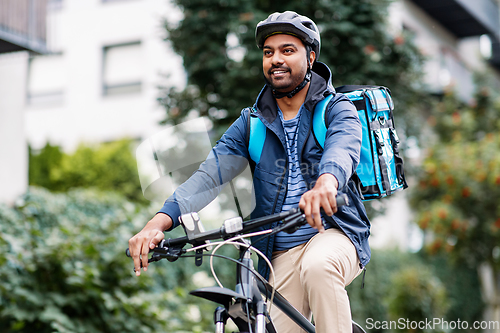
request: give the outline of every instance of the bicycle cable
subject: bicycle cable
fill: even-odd
[[[249,333],[252,333],[252,329],[250,321],[250,314],[249,309],[248,302],[245,302],[246,307],[245,305],[247,316],[247,317],[249,320],[247,321],[249,330]]]
[[[273,278],[273,282],[276,279],[274,270],[270,264],[270,262],[264,254],[257,249],[250,245],[246,245],[247,249],[251,249],[252,250],[266,261],[270,268],[270,273]],[[273,299],[274,299],[275,289],[273,288],[271,295],[272,296],[268,299],[266,293],[266,301],[270,303],[268,307],[270,311],[271,308]],[[215,251],[214,252],[219,248],[224,245],[229,244],[238,245],[242,246],[242,243],[234,242],[226,242],[226,244],[219,244],[217,248],[213,250]],[[254,275],[262,281],[264,282],[265,280],[261,275],[254,271],[250,270]],[[211,263],[212,274],[215,276],[215,272],[213,269],[213,260],[212,258],[210,259]]]
[[[255,271],[249,266],[233,258],[222,255],[214,254],[201,254],[202,256],[209,257],[216,257],[228,260],[233,262],[239,265],[244,267],[252,273],[257,278],[262,281],[263,285],[267,282],[262,276]],[[267,292],[266,295],[266,302],[269,303],[268,308],[268,312],[270,312],[272,303],[274,297],[275,291],[273,287],[272,293],[270,298],[267,297]],[[182,258],[194,258],[198,256],[199,255],[183,255]],[[248,312],[247,313],[248,318],[250,318]],[[248,307],[248,304],[245,305]],[[240,244],[242,243],[238,243],[236,244]]]
[[[212,252],[213,255],[218,249],[224,245],[228,244],[232,244],[238,246],[243,246],[253,250],[266,261],[273,273],[273,278],[275,278],[271,263],[267,257],[260,251],[254,247],[243,243],[235,242],[237,240],[250,237],[262,235],[271,232],[271,229],[262,231],[251,233],[243,235],[239,235],[235,236],[223,241],[216,242],[212,242],[208,244],[203,244],[186,250],[186,252],[191,252],[203,248],[210,246],[217,245]],[[210,263],[211,271],[219,287],[223,288],[222,284],[218,278],[213,268],[213,261],[214,260],[210,259]]]
[[[222,289],[224,287],[218,278],[215,272],[213,262],[213,257],[222,257],[224,256],[215,255],[215,253],[218,249],[224,245],[231,244],[239,246],[244,246],[248,248],[246,249],[251,249],[264,260],[268,265],[270,269],[270,273],[274,282],[276,279],[274,270],[270,261],[261,251],[250,245],[234,241],[236,240],[253,236],[264,235],[271,232],[271,230],[265,230],[261,231],[242,235],[238,235],[228,239],[228,240],[206,244],[203,244],[199,246],[188,249],[186,252],[191,252],[203,248],[210,246],[217,245],[212,252],[212,254],[206,256],[210,256],[210,266],[212,274],[217,283]],[[275,293],[275,289],[273,288],[269,299],[266,292],[266,301],[269,303],[268,308],[269,313],[273,303]],[[259,274],[250,269],[238,261],[234,261],[245,267],[260,280],[265,284],[267,281]]]

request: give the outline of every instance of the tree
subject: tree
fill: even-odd
[[[0,292],[0,332],[49,332],[72,333],[103,332],[199,332],[206,331],[213,326],[211,313],[215,305],[187,295],[187,290],[215,283],[207,277],[208,267],[196,268],[192,260],[179,260],[174,263],[163,262],[151,266],[147,273],[138,277],[134,274],[132,260],[124,255],[130,236],[144,225],[150,214],[127,200],[121,195],[81,189],[55,194],[44,189],[31,187],[27,193],[16,201],[16,206],[12,208],[0,204]],[[200,312],[208,314],[201,317]]]
[[[439,318],[449,322],[460,320],[470,323],[482,320],[483,305],[477,273],[473,268],[461,267],[458,271],[445,255],[436,255],[430,256],[423,252],[416,253],[402,252],[395,249],[372,249],[372,259],[367,267],[364,289],[360,289],[362,280],[360,276],[346,287],[349,296],[353,320],[360,324],[368,331],[374,333],[393,332],[397,331],[383,324],[392,320],[396,322],[401,318],[414,322],[427,318]],[[446,289],[446,298],[443,294],[442,286]]]
[[[54,167],[60,165],[63,158],[64,154],[59,146],[55,146],[47,142],[45,146],[37,153],[34,153],[30,145],[29,148],[29,174],[28,176],[30,185],[36,185],[51,189],[53,183],[51,174]]]
[[[38,153],[34,153],[30,148],[29,177],[29,184],[44,187],[52,191],[65,192],[73,188],[82,187],[94,187],[102,190],[119,192],[135,202],[146,204],[147,202],[143,195],[137,169],[137,163],[132,151],[133,141],[128,139],[105,143],[95,146],[80,145],[72,154],[63,153],[60,147],[48,144]]]
[[[457,262],[477,268],[485,266],[491,268],[496,282],[500,277],[500,205],[500,154],[500,100],[487,88],[480,88],[477,92],[473,104],[462,103],[452,94],[447,94],[442,101],[437,104],[435,114],[429,119],[429,123],[434,130],[435,137],[428,150],[412,196],[412,205],[417,213],[416,220],[421,229],[426,232],[427,240],[426,248],[431,253],[446,252]],[[497,296],[500,290],[496,290]]]
[[[428,267],[420,265],[412,265],[401,270],[392,276],[391,281],[392,289],[388,292],[387,299],[390,318],[394,321],[398,323],[398,330],[401,329],[405,332],[440,332],[445,331],[438,328],[429,329],[425,327],[415,327],[415,323],[425,322],[431,318],[443,318],[448,308],[446,290],[443,284],[432,272]],[[400,318],[406,318],[407,322],[402,325]]]
[[[254,34],[257,23],[273,12],[291,10],[314,19],[321,32],[322,44],[319,60],[328,64],[332,71],[334,85],[353,84],[376,84],[388,86],[392,91],[398,107],[398,126],[405,128],[408,135],[418,134],[419,123],[415,106],[423,100],[416,88],[419,82],[419,67],[423,60],[407,35],[395,36],[388,35],[386,23],[388,0],[363,0],[359,1],[339,0],[326,1],[318,0],[271,1],[267,0],[249,1],[225,0],[175,0],[176,4],[183,10],[184,18],[179,24],[166,24],[168,39],[174,48],[183,58],[188,80],[187,88],[179,92],[176,88],[164,89],[160,101],[165,107],[167,115],[163,123],[177,123],[189,115],[209,116],[220,134],[239,114],[242,108],[253,105],[256,96],[263,85],[262,72],[262,54],[255,44]]]

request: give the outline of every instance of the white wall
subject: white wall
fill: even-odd
[[[0,202],[8,203],[12,203],[18,195],[22,194],[26,190],[28,181],[28,154],[25,136],[24,115],[24,106],[25,102],[28,56],[28,52],[17,52],[0,55]]]
[[[424,67],[424,81],[429,91],[434,92],[441,92],[446,89],[453,89],[465,101],[469,101],[474,94],[473,71],[485,69],[485,62],[480,51],[479,36],[462,39],[457,38],[412,2],[408,0],[399,0],[391,4],[388,18],[391,32],[394,36],[398,36],[405,28],[413,33],[415,43],[426,59]],[[372,220],[372,234],[370,238],[370,245],[375,248],[397,248],[404,250],[417,251],[422,245],[423,239],[422,232],[412,222],[411,210],[406,198],[406,193],[395,193],[390,199],[383,199],[387,204],[386,214]]]
[[[158,95],[158,84],[183,86],[186,82],[181,58],[175,54],[164,40],[165,32],[162,26],[162,20],[165,16],[174,21],[180,18],[180,12],[165,0],[126,0],[110,2],[103,2],[99,0],[64,0],[61,8],[50,11],[48,21],[49,28],[48,43],[51,49],[61,53],[61,64],[65,77],[64,91],[60,98],[49,102],[34,102],[26,107],[26,125],[28,141],[35,148],[42,148],[47,141],[61,146],[67,151],[71,151],[81,142],[89,143],[116,140],[124,137],[145,138],[159,130],[158,121],[164,117],[164,111],[155,100]],[[141,60],[136,63],[136,72],[141,72],[142,92],[111,96],[103,96],[102,89],[103,57],[103,47],[113,45],[138,41],[141,43]],[[160,74],[170,74],[171,78],[167,80]]]
[[[412,214],[407,197],[407,191],[395,193],[389,198],[380,199],[380,201],[386,203],[386,213],[371,220],[372,226],[370,240],[370,246],[373,248],[398,249],[402,251],[409,251],[414,252],[419,250],[423,244],[423,234],[419,228],[411,222],[412,218]]]
[[[405,27],[415,34],[415,43],[427,60],[424,67],[424,79],[430,91],[440,91],[451,87],[467,102],[474,92],[473,75],[474,70],[483,70],[485,63],[479,49],[479,36],[462,39],[457,38],[417,6],[408,0],[401,0],[391,4],[389,20],[393,33],[397,33]]]

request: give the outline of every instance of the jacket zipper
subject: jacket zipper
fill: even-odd
[[[278,199],[284,180],[286,173],[287,175],[288,167],[288,160],[282,173],[281,178],[279,185],[278,191],[275,198],[272,210],[272,213],[275,213],[275,211],[277,204]],[[267,248],[265,255],[269,257],[267,258],[271,259],[272,253],[272,249],[269,249],[270,241],[271,243],[271,239],[269,236],[267,239],[266,249]],[[266,266],[266,274],[264,275],[268,276],[269,274],[270,268]]]
[[[275,198],[274,205],[273,203],[272,213],[275,213],[275,211],[277,204],[278,198],[281,191],[282,186],[284,181],[285,175],[287,174],[288,168],[288,161],[287,159],[284,170],[281,176],[281,177],[277,194]]]
[[[310,135],[312,131],[313,125],[313,113],[312,111],[310,118],[310,123],[308,132],[305,138],[301,148],[301,153],[299,157],[299,162],[301,166],[302,164],[302,157],[304,150],[305,146]],[[304,177],[302,168],[301,167],[300,171],[305,182],[306,182],[307,186],[308,189],[310,185],[306,180],[306,177]],[[321,147],[315,137],[315,141],[317,145],[321,148]],[[323,151],[323,149],[320,150]]]

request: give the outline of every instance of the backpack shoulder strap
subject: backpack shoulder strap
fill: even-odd
[[[248,127],[249,125],[248,134],[248,149],[250,157],[256,164],[259,163],[261,156],[266,136],[266,128],[258,116],[253,108],[251,108],[249,114]],[[326,138],[327,128],[325,119],[326,113],[326,109],[333,96],[331,93],[321,101],[317,103],[313,115],[313,130],[316,140],[323,149]]]
[[[322,148],[324,148],[325,140],[326,139],[327,127],[325,119],[326,110],[327,106],[333,97],[332,93],[321,101],[317,103],[313,115],[313,131],[317,141]]]
[[[266,136],[266,128],[265,126],[257,115],[254,109],[252,108],[249,113],[249,122],[248,120],[249,127],[248,134],[249,132],[248,143],[248,149],[250,157],[257,165],[260,160]]]

